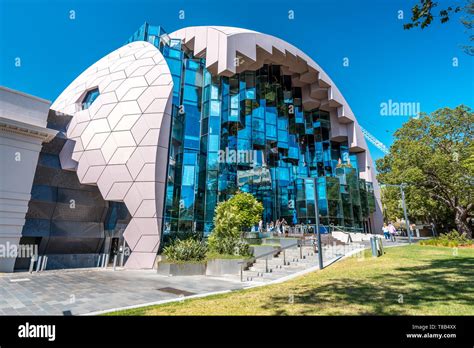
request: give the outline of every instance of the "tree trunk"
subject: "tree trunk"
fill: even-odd
[[[457,229],[460,234],[466,233],[467,237],[471,238],[472,240],[473,234],[472,236],[472,231],[467,221],[468,214],[468,210],[466,208],[457,206],[456,209],[455,218],[455,222]]]

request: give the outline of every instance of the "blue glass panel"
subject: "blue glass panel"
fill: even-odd
[[[186,61],[186,67],[187,69],[198,70],[200,69],[200,65],[199,61],[190,59],[189,59],[187,60]]]
[[[185,83],[188,85],[196,86],[201,87],[202,82],[202,78],[199,72],[187,69],[185,72]]]
[[[210,85],[212,80],[212,76],[205,68],[204,73],[204,85]]]
[[[267,107],[266,112],[266,123],[274,125],[276,125],[277,120],[276,113],[276,109],[273,107]]]
[[[183,169],[183,173],[182,184],[184,186],[193,186],[195,182],[195,167],[193,166],[185,165]]]
[[[193,165],[196,163],[197,155],[196,153],[189,152],[185,152],[183,155],[183,164],[188,165]]]
[[[272,125],[267,125],[266,128],[266,135],[268,138],[272,138],[276,139],[277,133],[276,126]]]
[[[209,120],[209,134],[219,134],[220,132],[220,121],[219,117],[210,117]]]
[[[211,99],[216,100],[220,99],[219,98],[219,90],[218,86],[212,85],[211,86]]]
[[[167,59],[167,63],[171,73],[174,75],[181,76],[182,64],[183,63],[179,60],[173,59]]]
[[[255,100],[256,98],[256,93],[255,88],[251,88],[246,90],[246,99]]]
[[[184,101],[191,102],[193,102],[193,104],[196,104],[198,101],[199,92],[199,88],[197,87],[192,86],[188,85],[185,85],[184,90]]]
[[[216,101],[211,101],[210,104],[210,116],[220,116],[220,102]]]
[[[100,94],[98,87],[87,92],[82,102],[82,110],[88,109],[90,106]]]
[[[217,135],[209,135],[209,146],[208,151],[213,151],[217,152],[219,149],[219,138],[221,138]]]
[[[256,108],[252,111],[252,114],[253,118],[258,118],[263,119],[265,115],[265,108],[261,106]]]
[[[231,100],[230,106],[231,104],[231,109],[238,109],[239,107],[239,102],[240,100],[239,95],[233,95],[235,96],[231,96],[230,100]]]
[[[181,48],[181,40],[177,39],[171,39],[170,42],[169,46],[172,48],[174,48],[180,50]]]
[[[218,153],[214,152],[209,152],[208,155],[208,170],[217,170],[218,168],[218,159],[219,161]]]
[[[279,130],[278,133],[278,141],[284,142],[288,142],[288,133],[287,131],[283,131]]]

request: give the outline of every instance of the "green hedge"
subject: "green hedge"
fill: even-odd
[[[468,246],[473,244],[473,241],[463,234],[459,234],[456,230],[454,230],[445,234],[441,234],[439,237],[427,240],[420,241],[420,245],[424,245],[439,246],[449,247]]]

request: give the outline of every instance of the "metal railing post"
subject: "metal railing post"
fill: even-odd
[[[240,279],[242,283],[243,281],[243,265],[241,262],[240,273]]]
[[[265,265],[266,273],[268,273],[268,257],[266,257],[265,260]]]
[[[37,256],[36,254],[31,257],[29,269],[29,273],[32,273],[34,268],[34,265],[37,259],[38,259],[38,254]]]
[[[40,271],[41,263],[42,265],[43,256],[39,256],[37,262],[36,268],[36,272],[39,272]]]
[[[300,259],[302,259],[303,255],[302,257],[302,253],[303,241],[301,238],[300,243]]]
[[[49,257],[45,255],[43,258],[43,261],[41,267],[41,271],[44,271],[46,269],[48,258]]]

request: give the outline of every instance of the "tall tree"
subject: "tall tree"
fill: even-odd
[[[464,12],[466,16],[461,17],[460,21],[468,31],[472,30],[474,25],[474,21],[472,18],[474,14],[474,0],[466,0],[465,6],[456,5],[443,7],[438,10],[434,10],[438,7],[438,1],[428,0],[418,0],[420,1],[411,8],[411,22],[403,24],[404,29],[411,29],[417,27],[424,29],[430,26],[435,18],[435,17],[439,17],[439,21],[443,24],[448,22],[452,14],[462,11]],[[474,55],[474,46],[470,45],[464,45],[463,48],[466,53],[470,55]],[[469,37],[469,41],[474,41],[474,35],[470,32]]]
[[[378,177],[380,182],[390,184],[408,183],[408,191],[414,201],[407,200],[407,204],[412,211],[417,210],[419,214],[431,215],[431,219],[439,222],[444,215],[449,212],[459,232],[465,233],[472,239],[472,226],[469,221],[473,217],[474,203],[474,172],[472,162],[474,147],[474,114],[469,107],[462,105],[453,109],[447,108],[441,108],[430,115],[422,113],[418,119],[411,119],[394,133],[395,140],[390,149],[390,153],[377,161]],[[449,225],[449,221],[444,221],[444,225]]]

